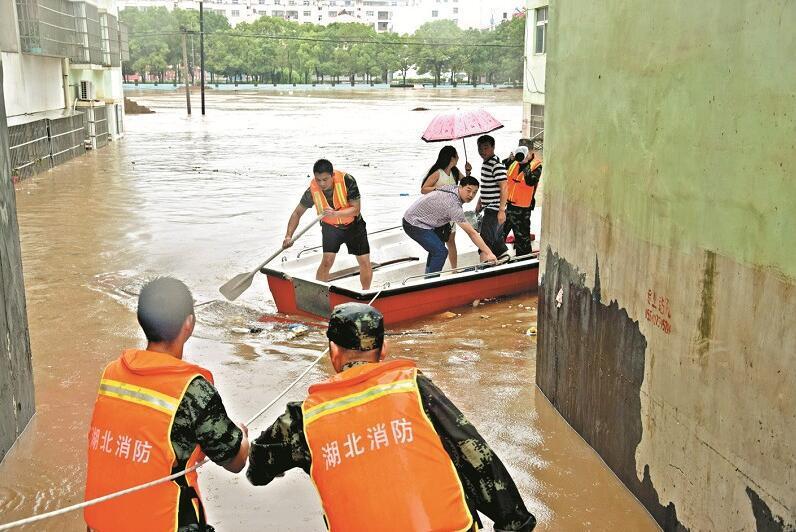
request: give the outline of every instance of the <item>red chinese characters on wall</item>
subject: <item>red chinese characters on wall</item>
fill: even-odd
[[[671,334],[671,310],[669,298],[657,293],[650,288],[647,293],[647,307],[644,314],[647,321],[667,334]]]

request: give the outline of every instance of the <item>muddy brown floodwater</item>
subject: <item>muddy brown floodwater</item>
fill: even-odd
[[[191,287],[198,303],[218,298],[217,287],[233,275],[253,267],[279,245],[289,215],[306,185],[313,160],[324,155],[357,178],[363,197],[363,214],[371,230],[398,225],[403,211],[418,193],[420,179],[442,145],[422,143],[419,136],[436,111],[484,106],[507,126],[495,133],[499,154],[507,154],[520,136],[521,106],[519,91],[461,90],[442,90],[233,93],[210,92],[207,116],[186,117],[180,93],[131,93],[132,97],[157,113],[126,117],[126,138],[16,186],[38,413],[0,467],[0,521],[6,522],[82,500],[87,427],[101,369],[124,348],[143,344],[135,319],[136,294],[143,280],[162,273],[177,276]],[[535,338],[524,334],[536,321],[536,295],[527,295],[454,310],[460,317],[433,317],[393,328],[393,354],[415,359],[479,428],[512,472],[526,503],[539,520],[539,530],[656,530],[656,524],[589,447],[568,427],[535,386]],[[326,342],[322,331],[312,328],[302,335],[280,323],[266,324],[262,333],[242,333],[262,314],[275,312],[264,278],[258,278],[251,289],[234,304],[216,301],[199,308],[197,332],[186,348],[187,358],[211,369],[232,418],[245,421],[302,371]],[[320,507],[310,480],[297,469],[269,487],[258,488],[212,464],[199,471],[210,520],[220,530],[323,530]],[[308,383],[325,378],[332,369],[325,360],[289,395],[249,429],[254,436],[282,411],[285,400],[301,400]],[[80,511],[27,528],[31,530],[84,530]],[[319,243],[319,231],[313,231],[296,248]],[[469,140],[469,154],[476,157],[474,141]],[[430,108],[429,112],[411,112],[416,107]]]

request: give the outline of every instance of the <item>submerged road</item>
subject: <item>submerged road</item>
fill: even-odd
[[[135,319],[136,293],[146,279],[167,273],[186,281],[198,302],[220,298],[216,288],[232,276],[255,266],[281,243],[287,219],[306,186],[313,161],[322,155],[357,178],[363,197],[363,214],[371,230],[397,225],[442,144],[424,144],[419,136],[436,111],[484,106],[507,126],[495,133],[499,155],[506,156],[520,137],[520,91],[353,91],[252,94],[208,93],[208,116],[185,117],[183,93],[133,93],[135,99],[157,113],[126,117],[126,138],[16,186],[38,413],[0,467],[0,523],[82,501],[88,423],[102,367],[125,348],[144,344]],[[589,447],[568,427],[535,386],[535,338],[524,334],[536,321],[536,296],[530,295],[455,310],[456,318],[433,317],[391,329],[394,355],[413,358],[468,416],[508,466],[541,530],[657,530],[655,523]],[[259,275],[251,289],[234,304],[217,301],[197,309],[198,328],[186,347],[187,359],[211,368],[232,419],[246,420],[302,371],[326,343],[322,329],[311,328],[301,334],[283,323],[264,324],[262,332],[247,332],[260,315],[275,312],[265,281]],[[211,522],[219,531],[256,530],[305,531],[324,530],[319,503],[309,478],[297,469],[268,487],[254,488],[244,479],[211,464],[199,472]],[[286,400],[301,400],[308,384],[328,376],[332,366],[325,360],[287,398],[250,428],[252,438],[281,413]],[[27,528],[31,530],[85,530],[80,512]],[[296,246],[315,245],[321,240],[317,228]],[[472,138],[467,145],[476,176],[480,167]],[[422,105],[431,112],[411,112]]]

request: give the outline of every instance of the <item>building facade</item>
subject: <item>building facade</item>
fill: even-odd
[[[462,29],[473,28],[484,29],[491,28],[510,18],[524,7],[522,0],[492,0],[488,1],[474,0],[213,0],[204,2],[204,8],[224,15],[233,26],[243,22],[252,22],[262,16],[276,17],[303,23],[326,25],[337,22],[356,22],[370,25],[378,32],[412,33],[425,22],[436,20],[454,20]],[[188,9],[199,9],[198,0],[120,0],[119,9],[126,7],[144,8],[157,7]]]
[[[121,61],[128,56],[126,30],[118,21],[118,10],[114,0],[78,1],[56,0],[0,0],[0,51],[4,72],[4,97],[8,123],[12,178],[18,179],[30,176],[85,152],[85,148],[97,148],[122,135],[124,116]]]
[[[546,67],[547,49],[549,0],[527,0],[527,15],[525,33],[524,77],[523,104],[523,116],[522,129],[523,137],[533,139],[534,145],[541,148],[544,136],[545,76]]]
[[[796,529],[796,371],[796,246],[792,245],[796,206],[794,134],[796,7],[791,0],[726,0],[718,10],[714,3],[569,0],[551,3],[546,87],[543,234],[536,383],[566,420],[591,445],[666,531],[791,531]]]

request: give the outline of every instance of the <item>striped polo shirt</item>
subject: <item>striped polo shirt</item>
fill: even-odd
[[[482,163],[481,172],[480,200],[483,208],[498,211],[500,204],[500,181],[506,181],[507,177],[506,169],[497,156],[494,155]]]

